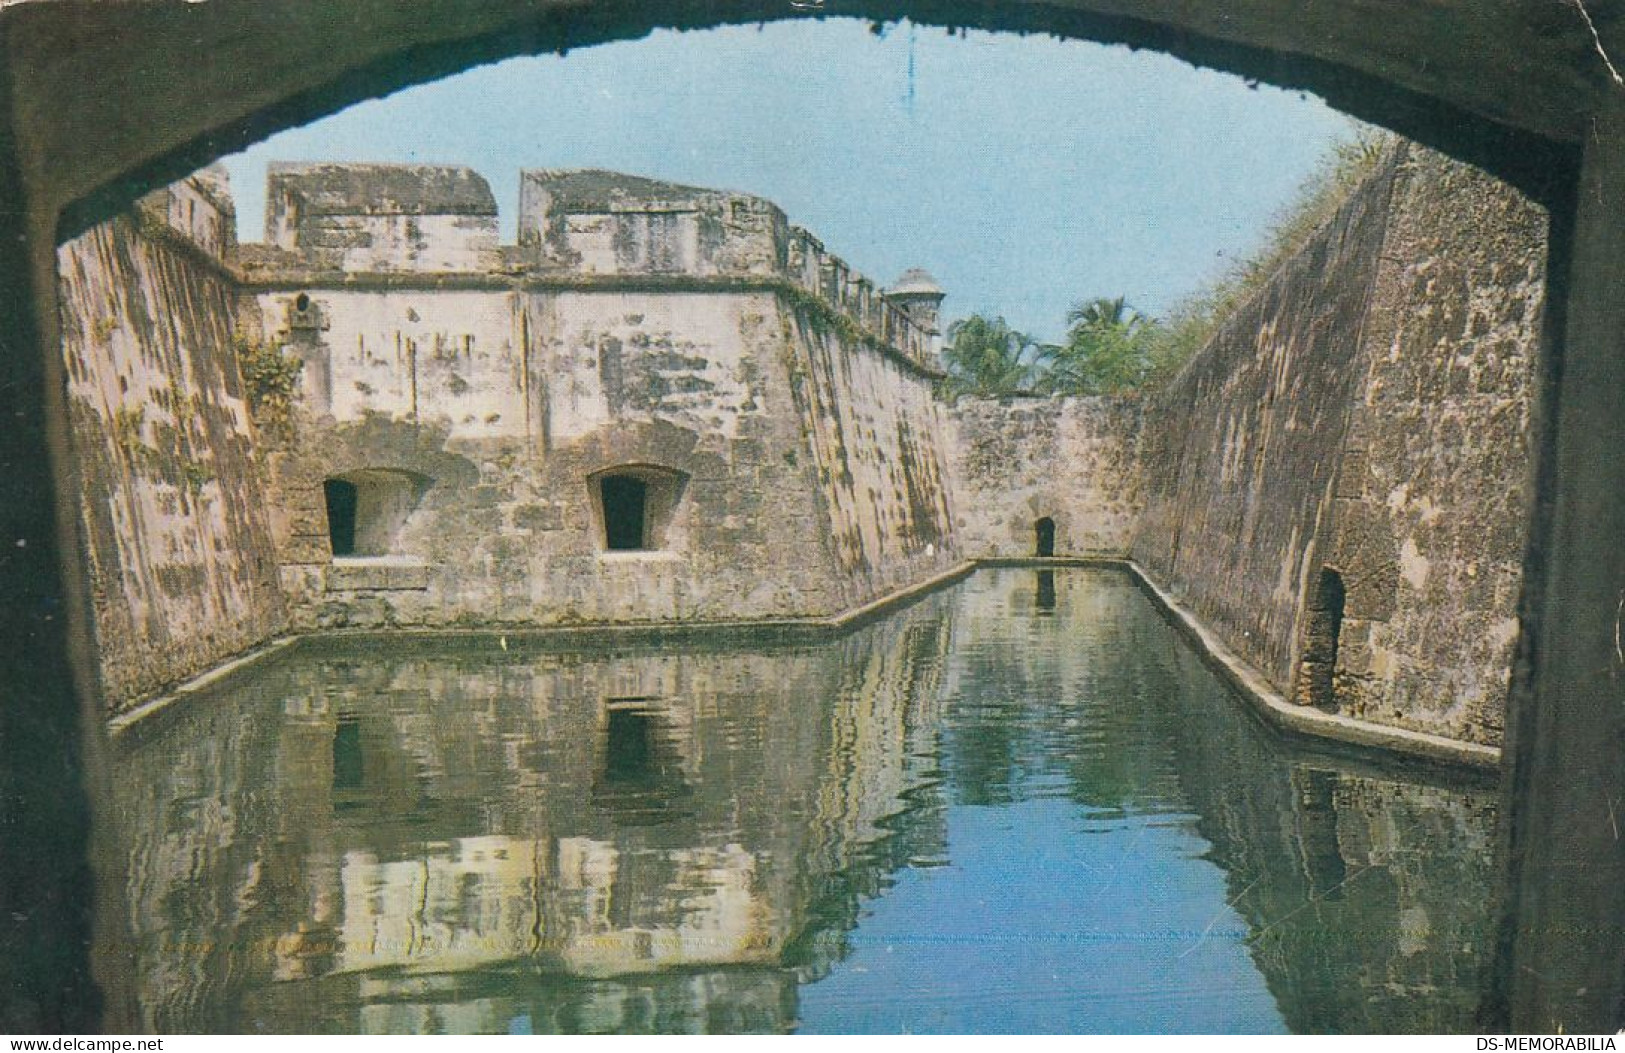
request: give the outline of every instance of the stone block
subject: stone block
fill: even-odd
[[[290,534],[297,536],[313,537],[326,539],[328,531],[328,525],[325,507],[318,506],[294,506],[287,509],[287,523]]]
[[[554,531],[562,529],[564,525],[563,509],[557,504],[528,504],[517,507],[513,513],[513,523],[518,528],[535,532]]]
[[[387,568],[387,587],[392,590],[426,590],[429,585],[431,569],[426,563],[403,563],[391,565]]]
[[[350,561],[340,559],[334,561],[327,571],[327,591],[368,591],[388,588],[389,568],[375,563]]]
[[[280,558],[284,564],[325,564],[331,559],[331,551],[328,537],[324,533],[318,536],[310,535],[290,537],[282,547]]]

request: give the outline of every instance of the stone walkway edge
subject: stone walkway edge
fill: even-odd
[[[1330,713],[1312,707],[1292,704],[1266,680],[1259,670],[1236,653],[1189,610],[1150,577],[1141,566],[1127,559],[1098,559],[1089,562],[1122,566],[1129,571],[1170,621],[1193,644],[1208,666],[1251,703],[1267,724],[1281,730],[1398,754],[1406,757],[1485,770],[1500,770],[1501,749],[1493,747]]]

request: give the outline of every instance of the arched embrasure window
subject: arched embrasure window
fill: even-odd
[[[334,558],[396,555],[399,532],[433,480],[415,473],[392,469],[361,469],[325,479],[323,486],[331,548]]]
[[[628,465],[608,469],[592,476],[589,483],[603,547],[607,551],[637,551],[658,549],[664,546],[667,529],[674,517],[687,476],[675,470],[649,465]]]

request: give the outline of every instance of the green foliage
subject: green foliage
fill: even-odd
[[[119,449],[123,451],[131,466],[138,469],[149,468],[158,461],[157,451],[145,442],[145,409],[138,405],[129,407],[119,407],[114,410],[112,425],[114,440]]]
[[[149,241],[166,241],[172,239],[175,233],[168,223],[165,210],[159,206],[149,203],[137,203],[129,213],[131,220],[138,233]]]
[[[1128,306],[1123,296],[1112,299],[1100,298],[1075,305],[1068,315],[1070,326],[1065,344],[1045,348],[1038,385],[1043,392],[1055,394],[1120,394],[1140,388],[1152,372],[1152,350],[1160,334],[1159,324]]]
[[[1122,298],[1098,298],[1075,305],[1068,315],[1069,330],[1064,344],[1042,345],[999,319],[971,316],[949,326],[944,358],[949,375],[941,387],[945,396],[1027,393],[1082,395],[1127,393],[1164,384],[1204,347],[1228,317],[1250,300],[1285,262],[1301,251],[1390,153],[1395,140],[1385,132],[1362,128],[1337,145],[1303,186],[1294,202],[1280,213],[1258,249],[1160,320],[1138,313]]]
[[[961,395],[980,395],[987,396],[1031,392],[1044,351],[1031,337],[1014,329],[1002,318],[988,319],[978,315],[973,315],[949,325],[943,356],[948,375],[941,384],[942,392],[949,397]]]
[[[245,386],[250,412],[257,423],[271,431],[285,433],[292,427],[292,413],[303,363],[299,358],[285,354],[280,346],[263,344],[240,335],[235,342],[239,367]]]
[[[1137,312],[1121,297],[1077,304],[1067,316],[1071,326],[1063,345],[1043,345],[1008,325],[1003,318],[990,319],[974,315],[951,324],[943,357],[949,374],[942,387],[945,395],[1059,394],[1064,395],[1119,394],[1141,387],[1152,370],[1152,352],[1161,329],[1154,320]]]
[[[195,501],[200,496],[203,489],[208,483],[214,481],[216,477],[212,467],[197,461],[187,460],[181,466],[181,472],[186,490]]]

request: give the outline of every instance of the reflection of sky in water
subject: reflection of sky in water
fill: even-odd
[[[1245,924],[1226,904],[1224,875],[1199,855],[1208,847],[1181,824],[1160,816],[1091,827],[1070,802],[1032,799],[1009,807],[954,807],[948,814],[949,866],[903,873],[884,897],[872,903],[851,938],[853,953],[827,979],[801,990],[799,1015],[804,1032],[912,1032],[1279,1033],[1286,1027],[1244,944]]]
[[[1470,1031],[1485,936],[1494,814],[1482,789],[1421,782],[1290,748],[1264,735],[1121,573],[1009,570],[984,573],[845,637],[812,646],[744,642],[606,653],[312,646],[211,698],[182,703],[121,739],[134,992],[150,1028],[168,1031],[951,1031]]]
[[[943,779],[948,792],[946,865],[901,872],[885,895],[869,903],[848,941],[853,951],[826,979],[801,990],[798,1016],[806,1031],[1067,1032],[1281,1032],[1285,1024],[1245,944],[1246,923],[1229,905],[1224,872],[1212,862],[1174,775],[1171,660],[1177,646],[1125,578],[1079,589],[1077,575],[1013,571],[969,582],[947,667],[942,742]]]

